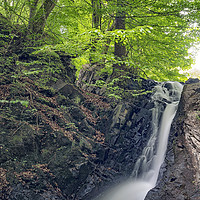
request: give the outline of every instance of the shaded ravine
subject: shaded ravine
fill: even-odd
[[[106,194],[101,197],[96,198],[98,199],[105,200],[143,200],[150,189],[155,188],[156,184],[159,173],[160,168],[164,160],[167,147],[168,140],[171,124],[176,113],[182,90],[183,86],[177,82],[167,82],[157,85],[154,89],[154,93],[152,97],[152,101],[154,102],[154,108],[152,108],[152,133],[150,138],[146,146],[143,150],[141,155],[138,159],[129,180],[113,189]]]

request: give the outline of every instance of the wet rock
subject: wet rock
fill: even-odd
[[[162,199],[171,200],[183,199],[198,200],[200,199],[200,163],[199,159],[200,151],[199,129],[200,125],[199,115],[200,109],[200,82],[195,80],[190,84],[185,85],[183,91],[177,114],[173,123],[167,152],[165,162],[162,167],[157,186],[149,192],[145,200],[158,200]]]
[[[117,105],[114,110],[112,121],[112,123],[110,128],[113,129],[111,128],[116,128],[121,129],[125,124],[129,118],[132,111],[131,106],[127,103],[121,103]]]
[[[14,187],[13,188],[11,194],[9,196],[9,200],[42,200],[50,200],[48,199],[55,200],[65,200],[65,197],[60,194],[55,190],[49,191],[51,190],[47,191],[46,192],[43,188],[43,191],[33,191],[33,189],[31,188],[26,187],[28,186],[24,186],[21,184],[19,184]]]
[[[5,174],[9,183],[4,188],[9,191],[9,185],[12,191],[7,199],[30,199],[31,196],[36,199],[59,199],[90,200],[98,195],[105,189],[129,177],[137,158],[146,144],[150,136],[151,128],[151,110],[153,105],[150,100],[152,94],[147,94],[132,98],[130,101],[116,101],[116,105],[108,106],[110,101],[97,95],[89,93],[89,95],[75,86],[60,80],[50,86],[54,88],[54,94],[50,95],[46,92],[40,90],[36,92],[37,96],[33,98],[32,103],[34,109],[25,107],[21,105],[15,105],[3,104],[3,116],[0,129],[1,130],[0,149],[1,156],[0,160],[2,169],[9,170]],[[43,166],[47,166],[39,171],[35,171],[34,165]],[[153,84],[147,84],[148,81],[144,81],[150,89]],[[20,90],[16,93],[21,96]],[[23,126],[19,125],[23,120]],[[42,97],[42,101],[37,100]],[[16,173],[16,177],[12,174]]]
[[[82,71],[82,77],[79,81],[78,86],[88,91],[83,91],[74,85],[74,69],[69,66],[69,57],[58,52],[59,64],[63,64],[65,73],[56,75],[57,82],[48,82],[49,88],[39,88],[25,80],[27,89],[35,92],[29,93],[21,87],[14,91],[10,90],[9,98],[18,97],[30,98],[29,107],[22,106],[20,103],[11,105],[9,103],[1,105],[0,148],[0,198],[17,200],[28,199],[91,200],[113,185],[129,177],[137,159],[149,139],[152,130],[151,123],[152,114],[151,110],[154,105],[151,100],[151,93],[144,94],[113,102],[105,97],[101,97],[95,94],[103,95],[106,89],[92,85],[98,80],[107,80],[108,77],[100,77],[96,72],[99,66],[87,66],[88,70]],[[177,118],[173,133],[170,138],[170,142],[165,163],[162,168],[159,180],[159,185],[148,198],[157,199],[182,199],[188,196],[193,200],[198,199],[199,194],[196,188],[199,184],[199,174],[198,170],[199,162],[199,137],[198,133],[199,117],[199,88],[196,84],[184,86],[186,91],[179,109],[180,114]],[[143,79],[139,82],[132,77],[124,82],[126,84],[121,83],[122,88],[126,88],[130,90],[141,89],[145,91],[151,91],[156,84],[155,81]],[[26,52],[23,56],[19,57],[20,61],[31,61],[37,59]],[[6,94],[5,84],[11,84],[11,79],[7,82],[1,82],[2,91]],[[70,77],[65,82],[66,75]],[[89,86],[83,81],[88,81]],[[94,93],[85,94],[89,91]]]
[[[104,66],[96,64],[92,65],[87,64],[80,70],[78,82],[76,82],[77,86],[85,90],[99,95],[103,95],[105,96],[109,94],[110,94],[108,87],[106,85],[100,86],[99,87],[99,82],[110,84],[112,80],[111,77],[108,73],[104,73],[100,70],[102,70]],[[143,78],[137,77],[136,77],[131,73],[127,74],[129,75],[119,77],[115,82],[116,82],[114,86],[115,86],[119,87],[123,94],[121,94],[123,99],[129,101],[131,100],[134,95],[134,93],[137,97],[137,92],[134,91],[144,91],[142,92],[149,91],[149,93],[152,89],[157,83],[153,80],[148,80]]]
[[[184,83],[187,84],[198,83],[200,80],[197,78],[190,78]]]

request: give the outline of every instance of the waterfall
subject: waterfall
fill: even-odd
[[[152,100],[154,103],[154,107],[152,110],[152,133],[148,142],[146,146],[143,150],[135,165],[129,181],[115,188],[105,196],[104,195],[103,200],[144,200],[145,197],[149,190],[155,187],[159,173],[160,168],[164,160],[167,147],[169,132],[170,132],[171,124],[176,113],[182,90],[183,86],[177,82],[165,82],[161,83],[154,88],[154,92],[152,96]]]

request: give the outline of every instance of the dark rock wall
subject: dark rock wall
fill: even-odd
[[[52,80],[43,85],[36,83],[41,78],[42,74],[26,76],[22,74],[13,78],[9,75],[0,77],[0,96],[4,101],[0,102],[1,109],[0,122],[0,198],[3,200],[21,200],[25,199],[38,200],[55,199],[84,200],[90,200],[98,195],[107,188],[129,177],[132,171],[135,162],[150,137],[151,127],[151,109],[153,105],[151,102],[151,93],[134,97],[121,101],[114,101],[82,89],[73,84],[74,77],[72,68],[66,64],[66,60],[62,54],[61,58],[52,58],[56,64],[63,65],[63,71],[59,74],[53,74],[57,80],[55,84]],[[143,80],[140,86],[145,90],[151,90],[156,83],[150,80]],[[18,67],[25,68],[23,61],[27,63],[37,59],[27,52],[27,55],[20,57],[22,64]],[[19,102],[11,103],[13,99],[16,99],[30,102],[25,106]],[[8,69],[12,68],[14,75],[19,72],[10,64]],[[7,69],[4,60],[2,60],[3,71]],[[130,84],[138,86],[134,80]],[[39,65],[34,67],[44,67]]]
[[[104,125],[107,129],[104,128],[105,132],[105,144],[99,148],[96,152],[97,157],[94,163],[95,168],[86,179],[86,183],[81,187],[79,192],[76,195],[77,199],[91,200],[112,186],[121,182],[128,179],[134,167],[135,162],[145,146],[151,134],[152,127],[151,126],[151,117],[152,119],[151,109],[153,106],[151,99],[151,94],[147,94],[136,97],[130,101],[130,99],[126,101],[121,101],[116,104],[112,109],[111,116],[109,120],[101,122],[101,131]],[[155,84],[154,82],[151,86],[151,90]]]
[[[200,82],[194,83],[185,85],[183,91],[177,114],[173,123],[166,157],[165,162],[162,167],[157,187],[149,192],[145,200],[200,200],[200,116]]]

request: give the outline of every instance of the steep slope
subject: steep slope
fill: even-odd
[[[0,151],[0,199],[19,200],[28,199],[32,200],[59,199],[67,199],[72,200],[85,199],[89,200],[98,194],[105,188],[116,182],[123,177],[129,176],[135,160],[148,139],[149,134],[141,130],[142,126],[150,131],[149,111],[152,106],[148,104],[151,94],[147,93],[137,97],[130,97],[123,101],[109,99],[79,88],[75,84],[75,69],[70,63],[70,56],[62,52],[56,52],[48,48],[30,46],[24,46],[21,37],[12,37],[11,32],[6,31],[9,26],[5,20],[0,19],[1,32],[0,55]],[[139,83],[132,79],[130,91],[140,87],[145,91],[153,88],[156,82],[144,80]]]

